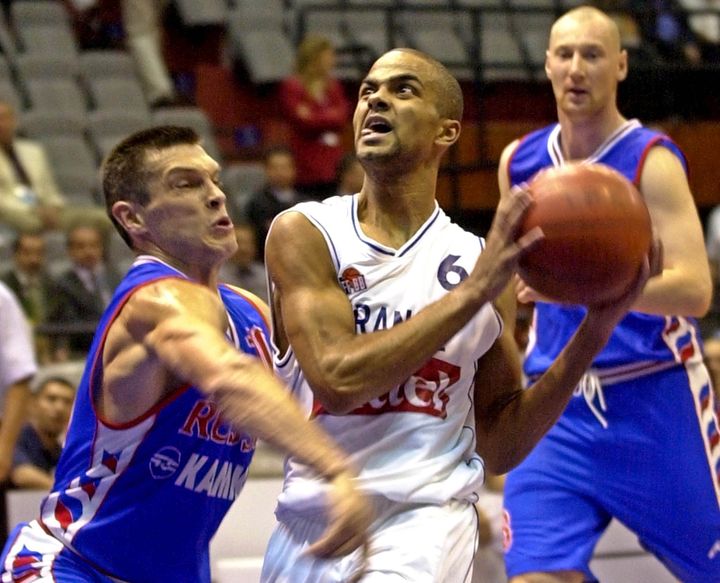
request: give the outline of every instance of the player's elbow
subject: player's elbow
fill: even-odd
[[[338,415],[345,414],[364,404],[371,396],[367,391],[369,384],[367,375],[361,374],[363,367],[351,359],[347,354],[328,350],[323,357],[316,362],[316,366],[305,368],[306,378],[312,389],[316,400],[329,413]]]
[[[494,451],[486,449],[482,451],[478,448],[477,453],[482,457],[485,471],[497,475],[505,474],[516,467],[526,456],[528,452],[514,451],[506,449],[502,451]]]
[[[323,408],[327,412],[334,415],[343,415],[349,413],[359,405],[354,397],[352,388],[338,381],[328,381],[320,383],[310,383],[316,400]]]
[[[695,296],[695,304],[693,312],[689,315],[700,318],[707,314],[712,304],[713,288],[711,280],[709,279],[702,285],[698,286]]]

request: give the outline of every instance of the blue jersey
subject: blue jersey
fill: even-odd
[[[678,316],[659,316],[630,312],[616,328],[606,346],[593,362],[593,369],[605,384],[622,381],[673,366],[677,363],[702,360],[698,328],[694,320]],[[530,379],[535,378],[551,365],[577,328],[587,311],[584,307],[537,302],[525,364],[525,372]],[[686,168],[685,156],[666,135],[643,127],[637,120],[630,120],[621,126],[586,162],[601,163],[613,167],[638,186],[646,156],[652,147],[665,147],[676,155]],[[553,124],[529,134],[521,139],[510,160],[508,167],[510,184],[515,185],[530,181],[539,170],[549,166],[561,166],[564,162],[560,142],[560,124]]]
[[[100,571],[114,577],[133,582],[168,581],[210,583],[209,542],[227,511],[243,486],[254,450],[254,439],[224,422],[213,399],[192,385],[179,388],[137,419],[121,424],[106,422],[96,411],[94,402],[103,378],[102,352],[108,330],[131,294],[143,286],[164,278],[185,278],[183,274],[156,259],[144,256],[137,260],[121,283],[100,322],[88,358],[86,369],[79,388],[65,447],[58,466],[54,488],[42,504],[41,523],[45,530]],[[267,360],[267,325],[258,308],[237,289],[221,285],[220,293],[230,318],[228,338],[239,349]]]

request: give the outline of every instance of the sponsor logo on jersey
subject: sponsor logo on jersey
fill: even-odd
[[[165,479],[170,477],[176,473],[181,461],[181,453],[176,447],[166,446],[155,453],[151,458],[149,464],[150,474],[156,479]]]
[[[340,276],[340,283],[346,294],[350,295],[350,294],[359,292],[367,289],[365,278],[355,267],[347,267]]]
[[[199,493],[205,493],[207,496],[229,500],[234,500],[241,490],[247,478],[247,467],[239,464],[234,464],[226,460],[213,459],[206,455],[200,455],[194,452],[190,457],[175,481],[175,485]]]
[[[391,412],[420,413],[442,418],[446,418],[448,399],[447,390],[460,379],[461,367],[432,357],[427,363],[406,381],[386,394],[376,398],[349,413],[357,415],[376,415]],[[328,413],[320,403],[316,403],[313,414],[318,415]]]
[[[179,430],[181,434],[211,441],[218,444],[233,445],[240,443],[243,452],[252,452],[255,447],[255,439],[245,434],[236,433],[222,418],[219,413],[217,404],[213,401],[206,399],[199,399]]]
[[[386,306],[372,306],[362,303],[358,303],[353,305],[356,332],[360,334],[370,332],[387,329],[399,323],[412,317],[412,309],[393,309]]]

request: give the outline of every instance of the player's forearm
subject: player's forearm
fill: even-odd
[[[333,413],[344,413],[388,392],[417,372],[435,353],[466,325],[484,304],[492,298],[476,288],[458,286],[455,290],[401,323],[386,330],[363,334],[349,335],[340,342],[335,342],[318,350],[316,371],[304,369],[313,388],[325,407]]]
[[[614,326],[608,320],[598,320],[591,313],[583,321],[573,337],[546,372],[528,389],[514,394],[501,411],[491,443],[487,443],[483,456],[489,470],[497,474],[505,473],[521,462],[554,424],[567,406],[575,388],[597,354],[607,342]]]
[[[30,393],[29,386],[29,380],[24,380],[14,384],[7,390],[3,409],[2,422],[0,425],[0,443],[10,444],[13,448],[18,436],[27,417],[27,405]]]
[[[8,477],[14,449],[19,434],[26,418],[29,395],[29,380],[22,380],[9,387],[5,396],[2,420],[0,424],[0,458],[2,458],[0,465],[0,482],[5,481]]]
[[[659,315],[680,315],[696,317],[703,317],[709,309],[712,297],[712,282],[709,269],[704,263],[696,267],[685,266],[681,269],[664,269],[662,275],[649,280],[642,294],[631,308],[635,311]]]
[[[34,489],[51,490],[53,483],[53,477],[48,473],[36,467],[29,464],[24,464],[14,468],[11,473],[11,478],[15,487],[26,489]]]
[[[199,324],[189,329],[180,321],[178,327],[171,321],[163,324],[148,335],[148,343],[170,371],[211,395],[216,399],[226,420],[235,426],[295,456],[326,478],[331,478],[348,470],[343,455],[320,430],[307,420],[287,389],[257,358],[240,353],[227,343],[221,335]]]

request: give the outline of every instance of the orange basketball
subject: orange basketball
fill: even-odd
[[[519,272],[525,282],[544,296],[563,303],[590,305],[612,301],[626,291],[636,275],[651,245],[651,221],[645,202],[636,187],[620,173],[605,165],[581,163],[546,169],[538,173],[528,185],[535,203],[529,210],[521,227],[523,233],[536,226],[541,226],[546,237],[521,258]]]

